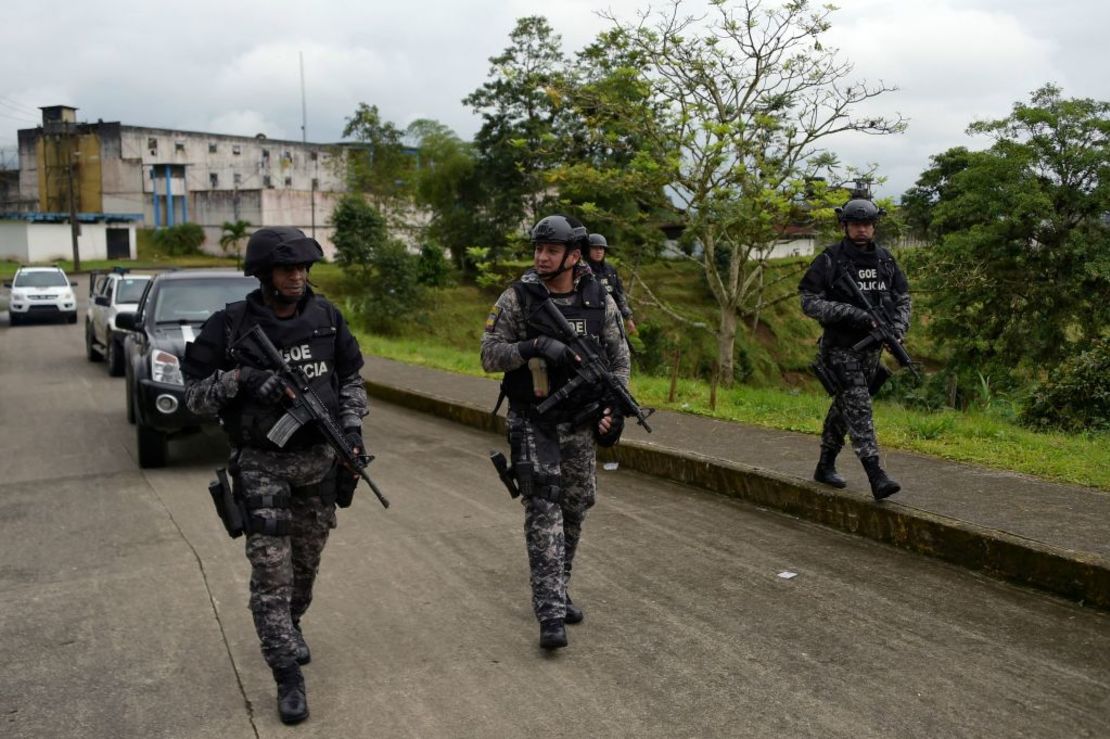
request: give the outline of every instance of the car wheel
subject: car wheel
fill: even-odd
[[[138,423],[137,430],[138,460],[140,468],[156,468],[165,466],[168,452],[168,440],[166,434]]]
[[[107,348],[107,356],[108,372],[111,377],[118,377],[123,375],[125,370],[124,363],[123,351],[119,341],[109,337]]]
[[[21,316],[13,312],[9,311],[9,325],[14,327],[21,323]]]
[[[134,393],[130,386],[130,381],[127,381],[126,401],[127,417],[128,422],[133,425],[136,423],[136,419]]]
[[[90,324],[86,324],[85,337],[87,359],[91,362],[98,362],[102,360],[102,354],[95,347],[92,334],[92,328]]]

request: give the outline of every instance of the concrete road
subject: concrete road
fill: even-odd
[[[600,499],[587,521],[572,591],[587,620],[570,628],[571,647],[550,656],[541,652],[530,608],[520,509],[498,485],[485,455],[502,440],[406,411],[376,405],[366,435],[378,458],[371,470],[394,505],[385,512],[365,489],[341,517],[325,555],[315,603],[304,623],[314,660],[306,669],[312,718],[294,730],[280,725],[272,680],[261,658],[246,605],[248,570],[240,541],[228,540],[211,509],[205,486],[224,452],[218,436],[202,435],[171,443],[171,467],[146,472],[137,469],[133,427],[125,421],[123,383],[84,359],[81,324],[10,327],[0,320],[0,737],[241,737],[298,736],[469,737],[565,736],[1110,737],[1110,619],[1107,614],[977,576],[953,567],[715,496],[619,471],[600,472]]]

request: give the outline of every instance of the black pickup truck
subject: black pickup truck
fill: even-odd
[[[165,466],[168,454],[168,440],[175,435],[196,430],[203,425],[217,422],[215,418],[197,417],[186,408],[184,400],[184,383],[181,366],[186,344],[194,339],[209,316],[229,303],[241,300],[259,285],[257,280],[229,270],[192,269],[163,272],[150,281],[134,313],[119,313],[116,317],[116,327],[128,331],[124,346],[128,420],[136,425],[139,465],[145,468]]]

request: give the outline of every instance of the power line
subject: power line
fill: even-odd
[[[0,111],[0,116],[32,125],[37,125],[37,122],[21,116],[12,115],[3,111]]]
[[[0,104],[22,113],[36,115],[40,112],[33,108],[6,97],[0,96]]]

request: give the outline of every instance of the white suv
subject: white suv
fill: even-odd
[[[70,282],[63,270],[57,267],[19,267],[11,283],[4,284],[11,289],[9,305],[10,322],[12,326],[18,325],[36,316],[47,318],[62,316],[70,323],[77,323],[76,298],[73,289],[76,283]]]

